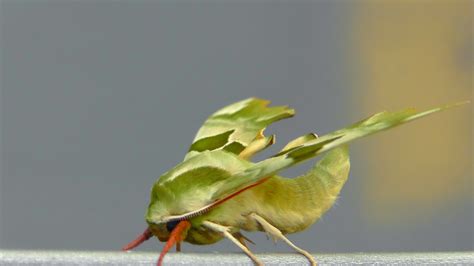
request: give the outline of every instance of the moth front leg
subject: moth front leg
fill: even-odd
[[[281,239],[284,241],[295,250],[305,256],[310,262],[313,266],[317,265],[315,260],[312,255],[308,252],[300,248],[295,245],[288,239],[283,235],[280,230],[272,225],[268,222],[262,217],[254,213],[253,213],[249,215],[249,217],[254,220],[259,224],[260,224],[265,232],[272,237],[275,242],[277,239]]]
[[[235,238],[231,232],[231,227],[220,225],[212,222],[206,221],[204,221],[203,224],[205,227],[213,231],[220,233],[224,236],[229,239],[235,244],[239,247],[253,260],[256,265],[262,266],[263,264],[250,250],[237,239]]]

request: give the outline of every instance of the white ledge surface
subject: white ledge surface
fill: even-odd
[[[143,252],[108,252],[86,251],[43,251],[21,250],[0,250],[0,265],[156,265],[156,263],[159,253]],[[474,252],[450,252],[448,253],[376,253],[366,254],[361,253],[339,254],[313,254],[320,265],[372,265],[376,264],[381,265],[393,264],[412,265],[438,265],[442,264],[457,265],[474,265]],[[249,258],[240,253],[187,253],[168,253],[164,260],[164,265],[253,265]],[[307,260],[302,255],[280,253],[276,254],[265,253],[261,254],[256,254],[265,265],[308,265]]]

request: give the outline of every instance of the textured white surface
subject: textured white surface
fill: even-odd
[[[67,251],[36,251],[14,250],[0,250],[0,265],[156,265],[156,263],[159,253],[139,252],[111,252]],[[453,253],[389,253],[367,254],[356,253],[350,254],[313,254],[320,265],[355,265],[372,265],[376,264],[383,265],[392,264],[415,265],[438,265],[443,264],[470,265],[474,265],[474,252],[457,252]],[[164,265],[254,265],[245,255],[237,253],[170,253],[165,257]],[[307,260],[302,256],[295,254],[270,254],[257,254],[266,265],[307,265]]]

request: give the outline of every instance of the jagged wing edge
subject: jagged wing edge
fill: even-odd
[[[309,141],[299,146],[291,148],[272,157],[257,163],[252,166],[228,179],[218,192],[213,197],[217,199],[225,197],[233,192],[256,183],[284,169],[311,158],[330,150],[359,138],[403,124],[440,111],[467,103],[467,101],[455,104],[447,105],[419,112],[412,108],[397,112],[382,112],[360,121],[348,127]]]
[[[278,106],[268,107],[270,101],[257,98],[248,98],[225,107],[212,114],[203,124],[203,126],[199,129],[187,154],[185,160],[205,150],[212,150],[223,149],[238,155],[241,152],[253,142],[264,137],[262,132],[269,125],[279,120],[294,116],[295,111],[287,106]],[[272,140],[269,144],[273,144]]]

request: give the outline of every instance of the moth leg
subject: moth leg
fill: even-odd
[[[253,244],[256,244],[253,241],[246,237],[241,233],[239,232],[237,232],[232,234],[238,241],[248,249],[247,243],[244,241],[247,241]]]
[[[178,241],[176,244],[176,252],[181,252],[181,241]]]
[[[209,229],[222,234],[224,236],[230,240],[239,247],[253,260],[256,265],[263,266],[263,264],[251,251],[236,238],[233,235],[230,231],[230,227],[221,225],[207,221],[203,221],[203,225]]]
[[[261,225],[264,231],[273,238],[274,242],[278,239],[280,239],[284,241],[291,247],[295,250],[303,255],[310,261],[311,265],[317,265],[315,260],[312,255],[308,252],[300,248],[295,245],[288,239],[283,235],[280,230],[272,225],[263,218],[260,216],[254,213],[253,213],[249,215],[253,219],[258,222],[257,223]]]

